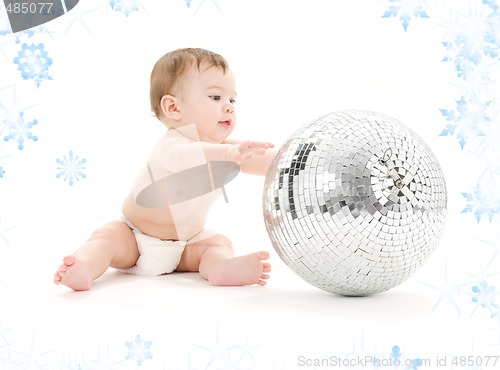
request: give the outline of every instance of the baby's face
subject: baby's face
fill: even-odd
[[[215,143],[222,143],[233,130],[236,124],[236,116],[234,108],[234,104],[236,96],[235,81],[233,73],[228,70],[225,74],[222,69],[211,67],[207,69],[207,66],[202,64],[199,71],[196,65],[190,69],[186,75],[182,93],[178,103],[178,106],[183,116],[183,124],[190,124],[195,123],[200,141]]]

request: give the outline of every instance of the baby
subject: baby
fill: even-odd
[[[245,173],[265,175],[274,156],[273,145],[265,142],[228,140],[237,123],[234,105],[236,96],[235,79],[224,58],[208,50],[189,48],[169,52],[157,61],[151,75],[150,99],[153,112],[166,127],[167,132],[154,149],[146,166],[139,175],[131,192],[123,203],[123,221],[110,222],[94,232],[90,239],[72,255],[66,256],[54,276],[54,283],[66,285],[76,291],[89,290],[95,280],[111,267],[130,273],[142,275],[160,275],[176,271],[197,272],[212,285],[221,286],[265,285],[271,270],[268,251],[261,251],[243,256],[234,257],[232,243],[228,238],[204,228],[207,215],[212,204],[223,191],[224,173],[235,174],[238,168]]]

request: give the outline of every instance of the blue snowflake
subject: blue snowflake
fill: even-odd
[[[186,6],[189,8],[191,4],[192,1],[190,0],[185,0]]]
[[[396,345],[392,347],[390,357],[394,359],[399,359],[401,356],[401,351],[399,346]]]
[[[22,78],[25,80],[31,79],[35,81],[38,88],[40,86],[40,82],[44,79],[52,80],[52,78],[47,71],[52,64],[52,60],[44,49],[44,45],[42,44],[35,45],[35,44],[28,45],[24,42],[21,46],[21,51],[18,52],[18,56],[13,59],[14,63],[18,65],[18,70],[20,70]]]
[[[139,0],[110,0],[110,4],[112,9],[117,12],[123,13],[127,18],[131,13],[139,10],[138,3],[139,5]]]
[[[457,76],[463,78],[464,80],[468,78],[472,72],[476,69],[482,58],[482,52],[477,49],[475,45],[469,42],[469,37],[462,34],[457,34],[452,41],[443,41],[442,44],[446,50],[446,54],[441,61],[448,62],[452,62],[454,63]]]
[[[5,170],[4,172],[3,167],[0,167],[0,178],[3,178],[5,173]]]
[[[411,360],[410,361],[411,365],[410,365],[406,368],[409,370],[418,370],[419,367],[423,366],[423,362],[422,359],[418,358]]]
[[[471,72],[475,70],[485,56],[496,59],[500,56],[500,13],[496,2],[487,0],[483,0],[483,3],[487,5],[487,9],[476,10],[467,15],[463,21],[456,25],[456,30],[451,32],[447,38],[442,44],[446,50],[446,55],[442,60],[453,62],[458,76],[466,80]]]
[[[494,11],[496,12],[500,9],[499,8],[498,4],[496,4],[496,0],[483,0],[482,2],[489,7]]]
[[[473,193],[461,193],[467,202],[467,204],[462,211],[462,213],[473,213],[476,217],[478,223],[485,214],[492,223],[493,218],[496,214],[500,212],[500,202],[495,192],[487,191],[489,192],[484,191],[478,184],[475,188]]]
[[[69,180],[69,185],[73,187],[74,180],[78,181],[82,178],[86,178],[87,175],[83,172],[86,168],[84,165],[87,161],[86,159],[81,159],[80,160],[78,156],[74,156],[72,151],[69,151],[69,157],[65,156],[61,159],[56,159],[56,162],[60,165],[56,168],[60,172],[56,175],[56,179],[62,177],[64,181]]]
[[[485,37],[487,41],[491,42],[495,44],[497,48],[500,47],[500,40],[498,37],[499,25],[498,21],[500,17],[500,7],[497,3],[497,0],[483,0],[482,2],[492,11],[486,15],[486,23],[488,27]]]
[[[423,0],[387,0],[391,3],[396,4],[389,6],[389,10],[386,11],[382,17],[383,18],[395,17],[399,16],[399,19],[405,31],[406,31],[413,16],[414,17],[429,18],[426,12],[423,8],[425,1]]]
[[[418,367],[422,366],[422,360],[420,359],[405,359],[402,357],[402,353],[400,347],[396,345],[392,347],[390,356],[393,361],[392,361],[398,368],[400,364],[404,363],[407,364],[411,364],[405,368],[407,369],[412,370],[418,370]]]
[[[476,95],[474,94],[466,99],[462,96],[460,100],[456,101],[457,105],[456,111],[452,110],[440,109],[441,114],[445,117],[447,121],[454,122],[453,124],[448,124],[444,130],[440,134],[440,136],[456,136],[462,149],[468,140],[478,136],[484,136],[484,125],[492,121],[487,113],[487,111],[492,101],[485,101],[478,99]]]
[[[14,115],[14,117],[9,118],[5,119],[3,123],[7,129],[7,135],[3,138],[6,143],[13,138],[18,144],[18,149],[21,150],[24,148],[24,144],[25,140],[31,140],[35,142],[39,139],[30,131],[33,127],[33,126],[38,124],[38,120],[26,121],[24,117],[24,112],[21,111]]]
[[[152,343],[151,341],[144,341],[140,335],[138,334],[133,342],[126,342],[125,344],[128,350],[126,358],[127,360],[132,359],[136,362],[138,366],[141,366],[144,360],[152,359],[153,357],[150,351],[149,351],[151,347]]]
[[[482,307],[490,309],[498,307],[495,301],[495,292],[496,288],[490,285],[490,287],[486,281],[481,281],[479,284],[472,287],[473,296],[472,298],[472,302],[476,303]]]

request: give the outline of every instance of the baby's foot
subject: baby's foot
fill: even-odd
[[[263,286],[266,285],[266,280],[270,278],[267,273],[271,272],[271,266],[268,262],[262,262],[270,257],[268,252],[262,251],[251,254],[232,258],[219,262],[210,273],[208,280],[212,285],[223,286],[240,286],[256,284]]]
[[[54,276],[54,284],[62,284],[67,286],[76,291],[80,291],[89,290],[92,285],[92,277],[90,268],[83,262],[74,256],[70,255],[63,258],[63,264],[58,269]]]

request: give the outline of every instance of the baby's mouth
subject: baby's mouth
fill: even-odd
[[[219,121],[219,124],[223,126],[224,127],[229,128],[231,125],[231,121],[229,120],[225,120],[227,121]]]

